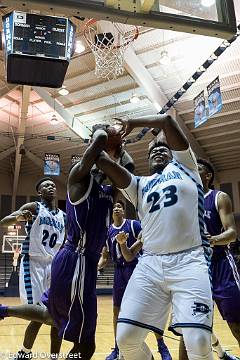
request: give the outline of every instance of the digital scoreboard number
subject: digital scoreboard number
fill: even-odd
[[[43,16],[35,14],[30,14],[14,11],[13,25],[14,29],[13,30],[13,53],[18,54],[50,58],[62,59],[66,59],[66,46],[68,39],[68,19],[59,17],[47,16]]]

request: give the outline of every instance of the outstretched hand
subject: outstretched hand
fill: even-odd
[[[117,117],[113,118],[116,120],[116,124],[117,124],[122,126],[122,130],[120,131],[122,138],[126,137],[133,129],[134,128],[129,119],[124,119],[116,118]]]
[[[27,221],[25,222],[32,220],[33,215],[31,211],[27,210],[24,210],[16,216],[16,220],[19,221]]]
[[[121,245],[125,244],[129,236],[129,234],[124,232],[125,231],[123,231],[119,232],[116,236],[116,239],[119,244]]]

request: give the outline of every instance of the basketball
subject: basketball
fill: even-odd
[[[122,140],[120,132],[121,128],[121,126],[116,125],[112,125],[107,128],[108,140],[106,148],[108,150],[112,150],[116,149],[122,144]]]

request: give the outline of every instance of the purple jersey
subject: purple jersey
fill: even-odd
[[[207,194],[205,194],[204,199],[204,220],[206,228],[206,230],[211,236],[217,235],[223,232],[223,227],[219,214],[217,204],[218,194],[221,192],[217,190],[209,190]],[[227,245],[218,245],[213,248],[213,253],[217,252],[221,252],[225,250],[227,247]]]
[[[91,176],[91,183],[89,189],[84,197],[84,199],[74,204],[70,202],[69,195],[67,198],[66,208],[67,216],[67,240],[70,245],[76,248],[80,251],[98,261],[103,246],[105,245],[107,230],[109,226],[112,213],[113,203],[113,188],[108,185],[99,185]]]
[[[229,322],[240,322],[240,280],[236,265],[227,245],[215,245],[213,248],[213,252],[211,260],[210,270],[212,278],[212,286],[213,298],[221,314],[223,319]],[[210,190],[205,196],[204,208],[205,207],[204,219],[206,227],[206,231],[213,236],[222,233],[224,230],[218,211],[218,206],[217,202],[219,191],[215,190]]]
[[[127,240],[127,246],[130,247],[135,243],[139,234],[141,230],[141,225],[139,221],[134,220],[124,219],[122,225],[117,227],[113,224],[109,227],[108,231],[107,240],[107,246],[113,262],[117,265],[124,266],[125,264],[130,265],[130,264],[135,265],[138,261],[138,257],[136,256],[134,260],[130,262],[126,262],[123,257],[121,251],[120,246],[117,242],[116,238],[115,238],[118,233],[122,231],[129,234],[129,236]]]
[[[67,198],[67,227],[68,231],[67,240],[63,248],[59,250],[52,262],[51,281],[51,285],[49,291],[43,295],[42,301],[47,307],[59,332],[59,336],[69,341],[87,344],[93,344],[95,336],[97,313],[96,282],[97,272],[97,262],[100,256],[100,252],[105,243],[106,239],[107,229],[111,218],[113,205],[112,187],[108,186],[101,186],[91,177],[89,187],[85,194],[80,200],[73,204]]]

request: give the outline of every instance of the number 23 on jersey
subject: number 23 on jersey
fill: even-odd
[[[164,198],[163,207],[169,207],[177,203],[178,199],[176,186],[172,185],[170,185],[161,190],[164,194]],[[160,193],[155,191],[153,192],[151,192],[147,197],[147,203],[152,203],[150,208],[149,213],[152,213],[160,209],[160,205],[159,203],[160,197]]]

